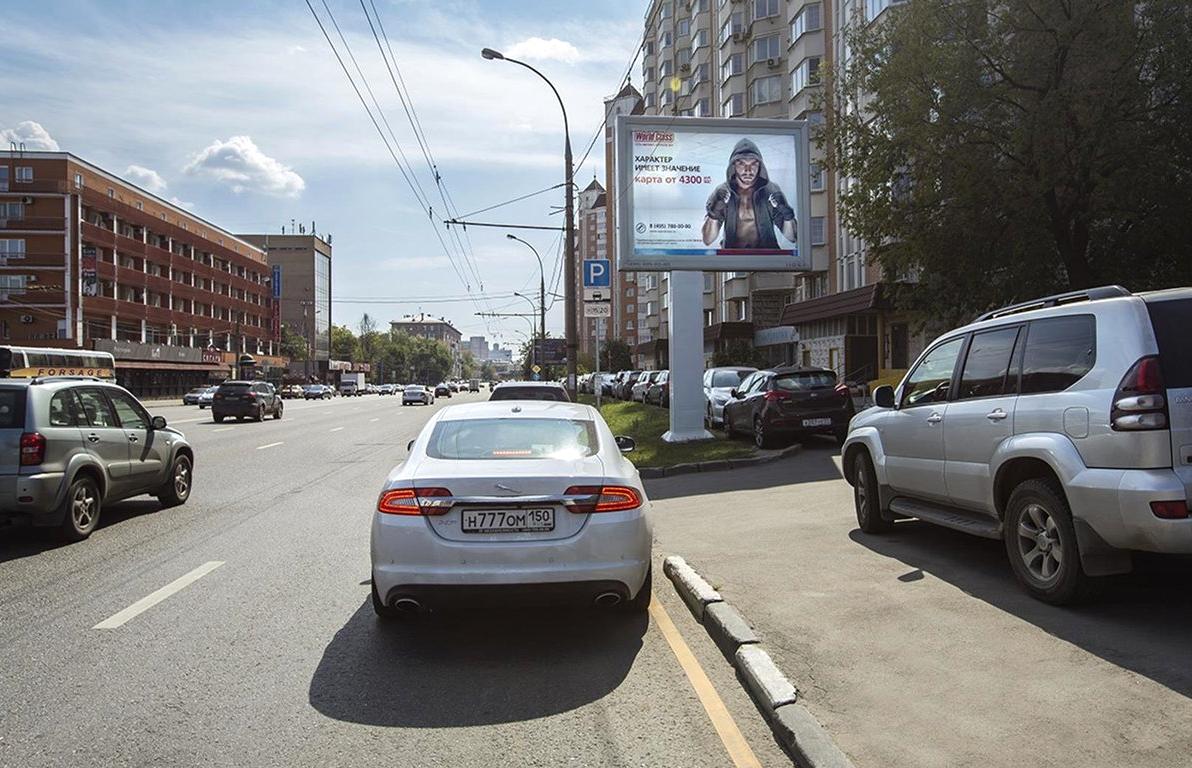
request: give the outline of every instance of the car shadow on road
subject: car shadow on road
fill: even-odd
[[[812,439],[805,442],[801,451],[793,456],[759,465],[645,480],[645,486],[648,496],[655,501],[726,492],[767,489],[781,486],[842,479],[835,459],[839,456],[839,449],[833,441]]]
[[[34,527],[18,523],[0,527],[0,563],[17,560],[72,545],[60,537],[56,528]],[[133,518],[157,512],[163,508],[160,502],[155,499],[132,499],[105,505],[102,509],[96,531],[121,523]]]
[[[382,622],[374,615],[370,601],[365,601],[328,645],[309,685],[309,702],[320,713],[341,721],[378,726],[428,728],[484,725],[529,720],[568,711],[600,699],[621,685],[640,649],[648,621],[646,616],[589,610],[549,609],[534,611],[460,611],[419,617],[411,621]]]
[[[1113,664],[1146,677],[1186,697],[1192,697],[1192,669],[1189,647],[1192,642],[1192,557],[1136,555],[1134,573],[1098,580],[1096,594],[1088,603],[1073,607],[1055,607],[1030,598],[1016,582],[1001,543],[916,521],[899,522],[894,532],[880,536],[868,535],[854,528],[849,538],[875,552],[949,582],[965,592],[1026,621]],[[908,583],[918,579],[898,577]]]

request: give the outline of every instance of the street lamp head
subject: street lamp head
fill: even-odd
[[[500,52],[490,48],[484,48],[481,52],[482,57],[489,60],[502,60],[506,57]]]
[[[506,238],[512,240],[517,240],[518,238],[514,235],[510,233],[506,233]]]

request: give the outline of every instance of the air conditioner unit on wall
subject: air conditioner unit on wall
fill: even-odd
[[[769,58],[767,62],[770,68],[774,68],[778,67],[781,62],[781,60],[777,58]]]
[[[21,203],[25,205],[32,205],[34,202],[34,198],[31,196],[22,196]]]
[[[26,325],[34,323],[34,316],[29,314],[21,315],[20,320],[21,323]]]

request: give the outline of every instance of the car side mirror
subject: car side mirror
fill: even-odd
[[[887,385],[883,385],[874,390],[873,397],[875,405],[882,408],[893,408],[895,404],[895,398],[894,387]]]
[[[416,441],[416,439],[412,439],[408,442],[407,447],[407,451],[412,451],[412,449]]]
[[[636,441],[632,437],[626,436],[616,436],[615,439],[616,444],[621,453],[629,453],[634,451],[636,447]]]
[[[730,396],[735,399],[740,397],[742,395],[741,394],[738,389],[734,388],[730,391]]]

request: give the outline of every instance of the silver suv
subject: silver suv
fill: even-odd
[[[143,494],[155,495],[167,507],[186,502],[191,491],[194,451],[181,433],[168,427],[163,416],[150,416],[138,400],[125,389],[97,379],[73,377],[50,377],[30,380],[0,379],[0,518],[21,519],[38,526],[57,526],[65,539],[75,541],[88,537],[96,527],[103,504]]]
[[[1192,354],[1185,339],[1192,324],[1192,287],[1138,294],[1113,286],[1049,297],[987,313],[972,324],[945,334],[929,346],[896,389],[882,386],[873,392],[876,405],[853,418],[842,454],[846,480],[853,486],[857,521],[865,533],[886,532],[898,518],[915,518],[1004,542],[1012,568],[1021,584],[1038,599],[1062,605],[1086,595],[1090,577],[1129,572],[1134,551],[1192,554]]]

